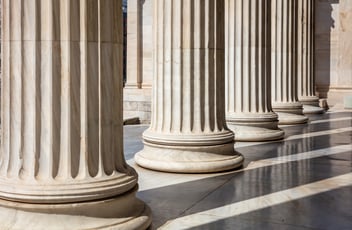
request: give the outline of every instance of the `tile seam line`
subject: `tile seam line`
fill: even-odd
[[[225,181],[221,184],[216,187],[210,191],[201,198],[192,204],[192,205],[180,212],[180,215],[183,215],[184,214],[189,210],[194,207],[198,204],[204,200],[212,194],[217,190],[219,189],[229,182],[232,178],[231,176],[230,178]]]
[[[234,214],[229,216],[219,215],[214,214],[210,215],[213,211],[219,211],[221,208],[238,205],[238,204],[246,202],[249,203],[254,201],[254,199],[264,199],[271,196],[274,196],[280,193],[284,193],[285,195],[290,194],[290,199],[293,201],[310,197],[324,193],[330,191],[351,186],[352,182],[347,180],[352,177],[352,172],[344,174],[338,176],[332,177],[315,182],[302,185],[265,195],[237,202],[227,205],[192,214],[177,218],[172,220],[164,226],[159,226],[163,229],[167,229],[166,227],[171,225],[171,224],[179,221],[184,222],[189,220],[183,220],[181,219],[199,216],[209,216],[218,217],[217,221],[225,219],[263,209],[290,202],[285,200],[275,202],[269,205],[264,205],[258,209],[250,210],[242,213]],[[311,192],[308,196],[292,195],[294,194],[292,191],[299,189],[311,190],[315,188],[315,192]],[[321,184],[330,182],[329,188],[326,187],[322,188]],[[332,188],[331,181],[335,181],[335,187]],[[320,185],[320,189],[316,189],[316,185]],[[184,224],[181,229],[187,229]],[[210,224],[207,221],[206,224]],[[195,225],[190,227],[196,227]]]
[[[286,161],[280,162],[275,162],[272,164],[263,165],[259,167],[257,167],[249,168],[249,165],[245,168],[236,171],[232,171],[224,174],[214,175],[215,176],[222,176],[231,175],[231,173],[234,175],[245,172],[251,170],[255,170],[260,168],[269,167],[277,165],[285,164],[293,162],[302,161],[309,159],[319,158],[321,157],[334,155],[342,153],[347,151],[349,150],[344,148],[350,146],[352,147],[352,144],[347,144],[345,145],[339,145],[332,147],[315,150],[294,154],[294,156],[298,155],[307,154],[314,152],[322,151],[333,148],[336,149],[341,149],[339,150],[341,151],[327,154],[320,154],[316,156],[310,158],[292,159],[294,160],[287,159]],[[231,176],[231,178],[227,180],[223,183],[219,185],[216,189],[211,191],[205,195],[203,196],[208,196],[212,193],[217,189],[223,186],[227,183],[233,178]],[[144,190],[141,186],[140,191],[140,192],[144,192],[150,190],[165,187],[163,186],[160,187],[150,188]],[[255,161],[258,163],[269,163],[271,162],[266,159],[265,161]],[[180,183],[196,181],[197,180],[191,180],[189,181],[180,182]],[[213,177],[206,177],[202,178],[199,179],[206,179],[211,178]],[[197,202],[195,203],[199,203],[200,201],[205,199],[205,197],[204,197]],[[188,210],[189,209],[182,211],[182,213]]]

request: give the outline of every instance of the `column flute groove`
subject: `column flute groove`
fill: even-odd
[[[145,228],[150,224],[150,213],[146,205],[135,197],[137,186],[137,175],[134,169],[126,164],[123,154],[122,77],[122,53],[123,49],[122,26],[122,4],[120,0],[91,1],[87,0],[3,0],[2,43],[3,56],[2,61],[3,66],[1,116],[0,191],[0,212],[4,214],[0,219],[0,229],[25,229],[29,219],[33,229],[45,229],[56,224],[66,229],[95,229],[114,226],[128,229]],[[118,207],[115,212],[110,211],[112,206]],[[20,216],[27,219],[16,218]]]
[[[299,101],[303,104],[303,113],[308,114],[316,114],[323,113],[324,109],[319,107],[319,98],[315,94],[315,87],[314,64],[314,16],[315,0],[298,0],[298,17],[297,24],[298,28],[297,39],[298,62],[297,64],[298,86],[297,88]]]
[[[303,115],[303,105],[298,101],[297,88],[297,42],[296,38],[297,32],[297,1],[293,0],[273,0],[272,3],[271,29],[272,33],[271,42],[272,40],[271,55],[271,67],[272,85],[271,89],[272,95],[272,107],[279,117],[279,124],[295,124],[306,123],[309,119]]]
[[[201,172],[213,172],[236,168],[242,164],[244,158],[234,150],[233,133],[226,128],[224,105],[224,65],[223,61],[224,47],[224,2],[219,0],[195,0],[189,1],[183,0],[175,1],[155,0],[154,5],[154,29],[155,33],[154,50],[154,71],[155,83],[153,87],[153,100],[152,122],[150,128],[143,134],[144,144],[144,149],[135,156],[136,163],[147,168],[162,171],[194,173]]]
[[[235,132],[235,140],[244,141],[262,141],[279,139],[283,137],[284,133],[278,126],[278,116],[272,111],[270,93],[270,14],[271,6],[269,0],[255,1],[257,0],[225,0],[226,7],[225,56],[226,69],[225,73],[226,79],[226,118],[229,128]]]

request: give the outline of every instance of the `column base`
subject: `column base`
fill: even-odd
[[[300,115],[289,113],[277,112],[277,113],[279,117],[279,125],[290,125],[299,124],[303,124],[308,122],[308,117],[304,116],[305,115]]]
[[[284,132],[278,126],[278,116],[274,113],[270,113],[266,114],[241,114],[233,116],[228,117],[227,120],[228,127],[235,133],[235,141],[268,141],[282,139],[284,136]]]
[[[115,172],[110,175],[99,177],[89,177],[85,179],[75,179],[71,178],[57,179],[45,179],[38,177],[25,179],[19,178],[13,178],[4,176],[0,177],[0,199],[5,199],[24,203],[53,204],[67,203],[84,202],[86,201],[104,199],[126,193],[135,187],[137,183],[137,174],[133,168],[128,167],[124,173]]]
[[[306,114],[321,114],[325,112],[326,111],[322,108],[318,106],[307,105],[303,105],[303,113]]]
[[[303,113],[306,114],[321,114],[325,112],[325,110],[319,106],[319,98],[315,96],[311,96],[309,97],[305,97],[299,98],[299,100],[303,105]]]
[[[143,202],[135,197],[137,185],[135,189],[122,195],[103,200],[88,202],[61,204],[33,204],[14,202],[12,201],[0,200],[0,229],[19,229],[17,230],[28,229],[44,230],[53,229],[67,230],[76,229],[139,229],[147,229],[151,223],[151,212],[148,206]]]
[[[304,116],[303,113],[303,105],[299,102],[290,102],[284,103],[286,102],[282,103],[274,103],[273,102],[272,107],[275,113],[277,113],[279,120],[279,125],[286,125],[303,124],[308,122],[308,117]]]
[[[138,165],[145,168],[159,171],[179,173],[208,173],[224,171],[234,169],[242,166],[244,160],[243,156],[234,150],[234,142],[231,143],[212,146],[189,146],[185,147],[169,146],[146,143],[145,142],[144,149],[135,155],[135,160]]]

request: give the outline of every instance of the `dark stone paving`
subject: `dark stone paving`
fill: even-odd
[[[148,126],[142,125],[136,126],[125,126],[125,157],[139,173],[141,178],[139,197],[147,203],[152,209],[154,217],[153,228],[164,226],[166,222],[179,217],[195,214],[223,206],[274,193],[350,173],[352,172],[352,149],[334,154],[328,154],[321,157],[293,161],[241,171],[236,171],[210,175],[211,174],[198,175],[197,179],[188,180],[191,175],[183,174],[168,174],[142,169],[133,163],[133,155],[143,148],[142,133]],[[189,229],[337,229],[352,229],[352,186],[348,186],[310,196],[231,217],[196,226]],[[345,145],[352,144],[352,131],[333,133],[328,134],[329,130],[343,128],[352,127],[352,112],[340,112],[310,116],[310,121],[341,118],[348,118],[342,121],[331,121],[313,124],[282,127],[286,133],[286,137],[306,133],[306,136],[292,140],[256,144],[249,146],[235,148],[246,157],[245,167],[252,162],[256,162],[260,160],[294,155],[299,153]],[[174,183],[165,183],[165,178],[184,178],[185,182],[179,180]],[[144,189],[147,183],[146,179],[155,181],[156,187]],[[310,137],[308,133],[327,131],[327,134]]]

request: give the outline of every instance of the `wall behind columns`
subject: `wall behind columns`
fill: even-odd
[[[153,45],[153,0],[141,0],[144,2],[142,8],[142,23],[143,27],[142,29],[143,39],[142,44],[143,48],[142,52],[143,58],[142,83],[142,87],[144,88],[151,87],[153,79],[153,59],[152,55]]]
[[[339,40],[339,45],[338,49],[339,53],[338,74],[335,85],[348,86],[352,91],[352,0],[340,0],[340,9],[339,18],[340,22],[339,35],[338,42]]]
[[[316,81],[317,95],[322,98],[327,98],[328,105],[332,107],[336,105],[343,105],[345,96],[352,95],[352,18],[352,0],[316,0],[316,24],[315,51],[316,49],[315,57]]]
[[[315,0],[316,9],[315,40],[315,69],[317,96],[321,98],[327,98],[330,108],[337,104],[343,104],[344,97],[352,94],[352,0]],[[142,38],[142,62],[141,66],[142,76],[142,89],[125,89],[124,96],[124,117],[139,117],[143,123],[148,123],[150,119],[151,83],[153,76],[152,53],[152,40],[153,36],[152,27],[153,21],[152,17],[153,13],[152,10],[153,0],[139,0],[143,3],[141,12],[142,16],[142,32],[141,30]],[[130,68],[137,68],[136,63],[132,62]]]
[[[150,123],[151,107],[151,88],[153,76],[153,64],[152,59],[153,39],[153,0],[134,0],[132,1],[128,1],[128,25],[134,28],[137,27],[136,23],[140,23],[139,35],[137,35],[137,30],[129,30],[128,37],[128,49],[135,49],[137,50],[128,50],[127,63],[127,84],[124,90],[124,119],[139,117],[141,123]],[[140,7],[139,14],[140,20],[137,20],[137,15],[136,2],[139,1]],[[140,54],[138,58],[134,55]],[[137,78],[138,72],[140,71],[139,75]]]

